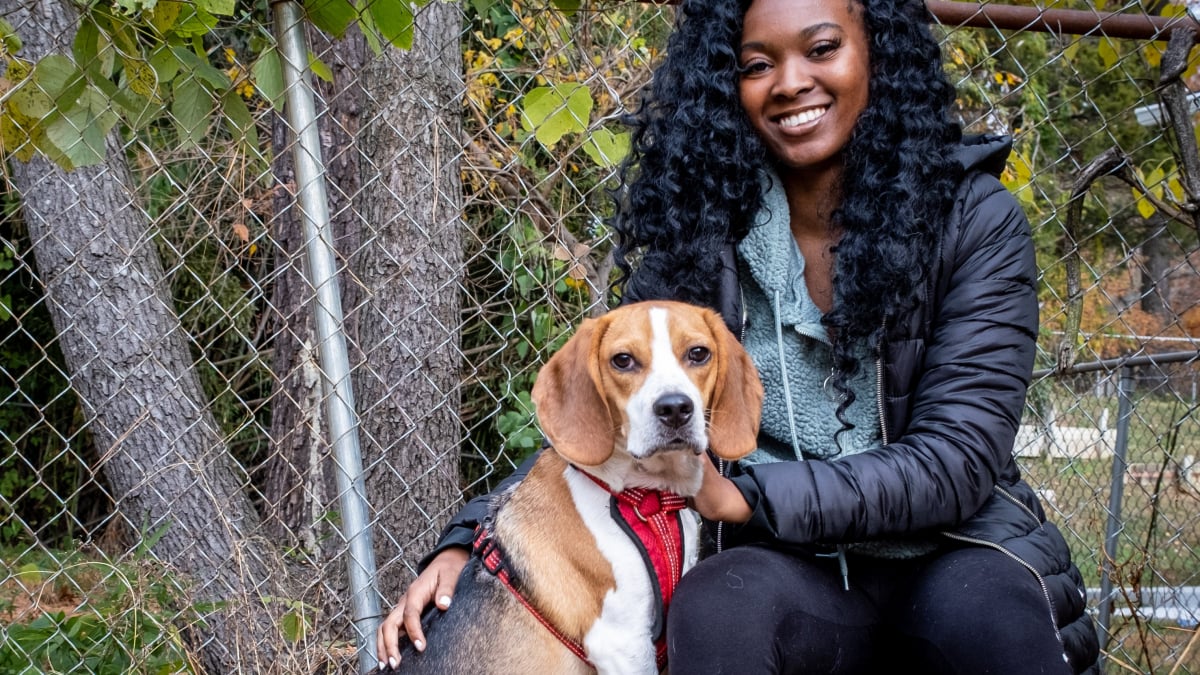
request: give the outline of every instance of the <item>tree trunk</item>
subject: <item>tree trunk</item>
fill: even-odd
[[[460,41],[463,19],[457,3],[431,2],[418,11],[412,51],[388,49],[383,57],[370,62],[361,75],[366,93],[362,141],[364,187],[356,203],[367,227],[363,245],[350,262],[365,291],[358,321],[358,343],[368,363],[357,373],[355,395],[361,412],[363,455],[369,465],[366,487],[377,517],[375,549],[380,568],[379,589],[386,601],[393,601],[410,576],[408,570],[432,547],[444,519],[459,506],[461,497],[458,463],[459,446],[466,433],[458,418],[461,388],[460,295],[463,273],[460,167],[463,82]]]
[[[245,476],[227,451],[194,371],[187,341],[171,303],[147,217],[140,208],[116,133],[108,138],[106,163],[66,173],[39,155],[27,163],[12,161],[11,182],[21,201],[37,265],[73,387],[79,397],[117,508],[134,532],[159,536],[151,551],[188,583],[191,602],[220,605],[189,627],[209,672],[280,672],[278,630],[263,599],[274,597],[279,578],[272,551],[256,538],[259,519],[243,491]],[[25,42],[22,56],[35,59],[54,51],[68,53],[75,26],[70,8],[55,0],[3,1],[3,14]]]

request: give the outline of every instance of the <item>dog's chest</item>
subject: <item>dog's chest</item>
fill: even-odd
[[[599,673],[658,673],[654,643],[660,629],[662,615],[658,606],[662,594],[644,553],[628,532],[613,516],[612,495],[578,470],[569,469],[564,473],[574,502],[585,525],[592,535],[601,554],[611,566],[615,583],[602,600],[600,613],[584,637],[583,644]],[[697,559],[699,522],[694,512],[686,509],[678,513],[681,547],[681,572],[690,568]]]

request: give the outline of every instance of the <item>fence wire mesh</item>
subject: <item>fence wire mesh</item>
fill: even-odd
[[[0,673],[349,672],[356,668],[342,521],[321,369],[291,150],[296,135],[281,112],[285,94],[267,4],[122,0],[110,6],[0,0],[5,71],[0,83],[0,136],[7,159],[0,264]],[[626,141],[617,117],[634,106],[672,24],[674,8],[657,4],[499,0],[425,4],[401,22],[408,3],[311,2],[308,15],[341,38],[307,27],[339,285],[382,605],[388,609],[449,516],[469,497],[486,491],[540,444],[528,395],[536,369],[584,316],[601,310],[612,269],[608,190]],[[1182,137],[1161,110],[1166,42],[939,25],[947,67],[959,89],[957,112],[967,130],[1013,134],[1016,146],[1004,179],[1033,222],[1042,276],[1039,370],[1015,452],[1074,551],[1102,626],[1108,672],[1200,672],[1200,478],[1196,364],[1200,326],[1194,127],[1190,106]],[[1103,9],[1134,15],[1179,16],[1182,4],[1111,2]],[[1200,88],[1193,58],[1179,79]],[[1122,358],[1173,355],[1124,368]],[[1053,6],[1095,11],[1084,2]]]

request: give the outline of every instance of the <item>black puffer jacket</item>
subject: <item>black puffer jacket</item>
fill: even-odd
[[[1039,578],[1065,650],[1076,672],[1097,672],[1098,640],[1085,608],[1084,584],[1058,528],[1047,521],[1034,492],[1022,479],[1011,452],[1032,369],[1037,332],[1036,266],[1029,225],[1015,200],[998,180],[1011,146],[1007,139],[978,137],[965,142],[960,153],[965,175],[941,242],[937,268],[930,271],[926,302],[902,322],[888,326],[879,367],[879,402],[887,447],[831,461],[785,462],[752,466],[733,478],[753,509],[751,521],[731,533],[734,539],[771,540],[793,545],[846,543],[881,538],[936,534],[966,544],[992,547],[1013,557]],[[450,546],[469,546],[473,529],[486,513],[487,496],[471,501],[446,528],[434,554]],[[742,322],[739,282],[730,246],[719,293],[713,304],[737,334]],[[532,462],[527,462],[505,482],[519,480]]]
[[[1085,609],[1085,586],[1059,530],[1048,521],[1032,488],[1021,479],[1012,451],[1034,360],[1037,332],[1036,263],[1029,225],[1018,204],[998,180],[1012,145],[1006,138],[974,136],[959,149],[965,175],[942,238],[936,268],[930,271],[925,303],[901,322],[888,326],[877,369],[880,383],[877,401],[883,422],[884,448],[829,461],[787,462],[753,465],[733,478],[754,511],[750,522],[729,533],[734,540],[769,540],[791,545],[834,544],[917,535],[947,537],[959,542],[992,547],[1012,556],[1039,578],[1067,654],[1076,672],[1091,672],[1098,656],[1097,634]],[[730,327],[741,328],[740,288],[730,249],[717,304]]]

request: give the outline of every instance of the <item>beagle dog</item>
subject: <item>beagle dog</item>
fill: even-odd
[[[707,449],[722,459],[738,459],[755,449],[763,394],[762,385],[748,355],[715,312],[678,302],[648,301],[624,306],[586,322],[538,373],[532,394],[540,424],[548,443],[522,482],[493,498],[488,520],[477,529],[474,552],[459,581],[453,604],[445,613],[433,609],[425,616],[427,649],[421,653],[406,645],[400,662],[401,673],[582,674],[595,672],[628,675],[662,672],[665,658],[665,606],[679,578],[698,558],[699,518],[685,503],[700,487]]]

